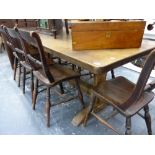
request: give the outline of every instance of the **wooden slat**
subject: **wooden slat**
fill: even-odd
[[[91,114],[100,122],[112,130],[119,135],[121,134],[117,131],[108,123],[103,119],[102,119],[93,112]]]

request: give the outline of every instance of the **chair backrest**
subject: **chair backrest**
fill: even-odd
[[[54,82],[54,80],[53,76],[49,70],[49,69],[46,59],[44,50],[41,39],[40,38],[38,34],[39,33],[33,32],[32,31],[31,35],[36,41],[37,42],[38,50],[40,56],[41,64],[42,62],[42,67],[44,74],[48,79],[50,82]]]
[[[30,36],[30,33],[26,31],[21,30],[16,27],[15,29],[19,39],[22,47],[22,51],[24,52],[25,57],[25,61],[30,65],[33,70],[37,70],[41,68],[42,67],[41,65],[40,58],[37,57],[37,60],[35,56],[35,59],[34,56],[31,51],[33,49],[29,47],[32,47],[36,49],[34,50],[38,53],[36,53],[39,57],[39,54],[37,44],[34,38]]]
[[[9,43],[10,41],[10,37],[8,33],[7,34],[7,30],[5,26],[1,25],[0,30],[1,35],[3,39],[5,48],[9,58],[11,65],[12,69],[13,68],[14,60],[14,54],[13,56],[14,48],[13,50],[12,45],[11,47]]]
[[[12,44],[13,48],[16,49],[14,48],[22,49],[22,47],[20,41],[16,32],[15,29],[4,27],[4,31],[5,31],[8,37],[8,42]]]
[[[40,60],[40,64],[42,68],[44,75],[50,82],[54,82],[54,79],[52,74],[50,73],[49,68],[47,64],[44,50],[41,40],[39,36],[36,32],[30,32],[20,31],[19,29],[18,33],[19,31],[19,36],[21,43],[22,46],[24,51],[26,54],[27,60],[33,69],[33,70],[37,70],[38,69],[37,65],[38,67],[38,61]],[[29,40],[29,44],[30,43],[32,43],[32,45],[36,47],[39,50],[37,50],[40,57],[41,58],[38,60],[33,59],[33,55],[30,55],[32,54],[28,52],[28,50],[26,42],[28,42],[28,41],[25,40]]]
[[[4,30],[6,34],[8,39],[7,40],[6,44],[12,48],[13,52],[15,52],[19,60],[25,60],[25,56],[21,53],[16,51],[15,49],[17,48],[21,50],[22,50],[22,47],[18,36],[15,30],[15,29],[4,27]]]
[[[15,28],[16,31],[22,46],[22,48],[26,49],[23,51],[27,54],[31,54],[31,52],[30,49],[31,51],[30,47],[33,47],[37,49],[37,47],[38,49],[37,44],[34,38],[31,37],[29,32],[21,30],[17,28]],[[22,39],[22,43],[21,41]],[[38,54],[39,56],[39,53]]]
[[[26,43],[35,47],[37,47],[37,44],[34,38],[31,37],[29,32],[22,30],[16,28],[16,30],[20,35],[22,38]]]
[[[155,64],[155,49],[153,49],[145,61],[144,67],[143,68],[141,72],[136,85],[131,96],[130,97],[126,102],[122,108],[127,108],[130,104],[135,102],[140,98],[144,91],[144,89],[149,78],[152,70]]]

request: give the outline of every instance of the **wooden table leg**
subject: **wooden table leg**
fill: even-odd
[[[67,36],[69,33],[68,20],[69,19],[65,19],[65,24],[66,32]]]
[[[85,115],[87,111],[88,107],[87,107],[81,111],[76,115],[75,116],[72,120],[72,124],[75,126],[79,126],[83,121],[85,117]],[[102,74],[100,75],[94,75],[94,82],[92,87],[97,85],[99,83],[105,80],[106,80],[106,74]],[[95,107],[94,108],[94,112],[101,111],[99,110],[103,109],[104,106],[105,108],[105,103],[101,102],[98,100],[96,100]]]
[[[101,74],[103,75],[95,75],[94,78],[94,86],[98,85],[98,83],[100,83],[106,80],[106,74]],[[96,99],[96,102],[94,108],[94,112],[99,111],[104,107],[105,107],[105,103],[102,101],[101,103],[99,99]]]

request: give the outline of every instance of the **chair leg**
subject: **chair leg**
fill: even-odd
[[[1,42],[0,53],[3,53],[5,51],[5,47],[3,41]]]
[[[21,71],[21,64],[19,62],[19,72],[18,83],[18,87],[20,87],[20,83]]]
[[[131,135],[131,117],[127,117],[126,120],[126,130],[125,135]]]
[[[78,96],[80,100],[82,106],[84,109],[85,106],[82,93],[79,82],[79,79],[74,80],[76,81],[76,85],[78,92]]]
[[[90,114],[93,109],[94,103],[95,105],[96,97],[94,94],[92,94],[90,104],[88,108],[87,112],[85,116],[83,125],[86,126],[88,119]]]
[[[46,93],[46,106],[47,120],[47,127],[50,127],[50,110],[51,106],[50,99],[50,88],[47,88]]]
[[[111,75],[113,80],[115,78],[114,71],[115,70],[111,70]]]
[[[67,36],[69,34],[68,21],[69,20],[65,19],[65,24],[66,32]]]
[[[34,86],[33,94],[32,98],[32,102],[33,110],[35,110],[36,101],[38,93],[38,79],[36,78]]]
[[[145,115],[145,120],[148,132],[149,135],[152,135],[151,120],[151,117],[149,111],[149,106],[148,105],[144,107]]]
[[[58,63],[61,64],[62,63],[60,58],[58,58]]]
[[[16,75],[17,67],[18,62],[16,58],[14,58],[14,81],[16,79]]]
[[[32,99],[33,97],[34,85],[34,80],[33,71],[31,69],[31,89]]]
[[[55,31],[57,30],[53,31],[54,37],[55,40],[56,38],[57,32]]]
[[[75,70],[76,66],[77,65],[72,64],[72,70]]]
[[[81,73],[81,69],[82,71],[81,67],[78,66],[78,72]]]
[[[64,94],[63,84],[61,83],[59,84],[60,88],[61,94]]]
[[[24,66],[23,69],[23,94],[25,94],[25,86],[26,74],[26,70]]]

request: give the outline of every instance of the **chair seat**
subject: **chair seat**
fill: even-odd
[[[126,108],[122,108],[125,103],[130,97],[135,87],[135,84],[130,81],[129,80],[125,78],[120,76],[102,83],[99,84],[101,85],[96,86],[93,91],[95,95],[111,104],[120,110],[125,115],[132,115],[134,114],[142,108],[147,104],[153,99],[154,95],[152,92],[144,92],[140,99],[136,102],[132,104],[130,104],[130,106]]]
[[[53,77],[56,82],[63,81],[66,79],[73,77],[80,76],[79,73],[77,73],[70,69],[61,65],[57,64],[52,64],[49,68],[50,71],[53,76]],[[51,83],[44,75],[44,73],[42,69],[39,69],[41,70],[33,71],[33,72],[36,77],[42,82],[46,85],[48,86],[52,86],[56,84],[55,82]]]

